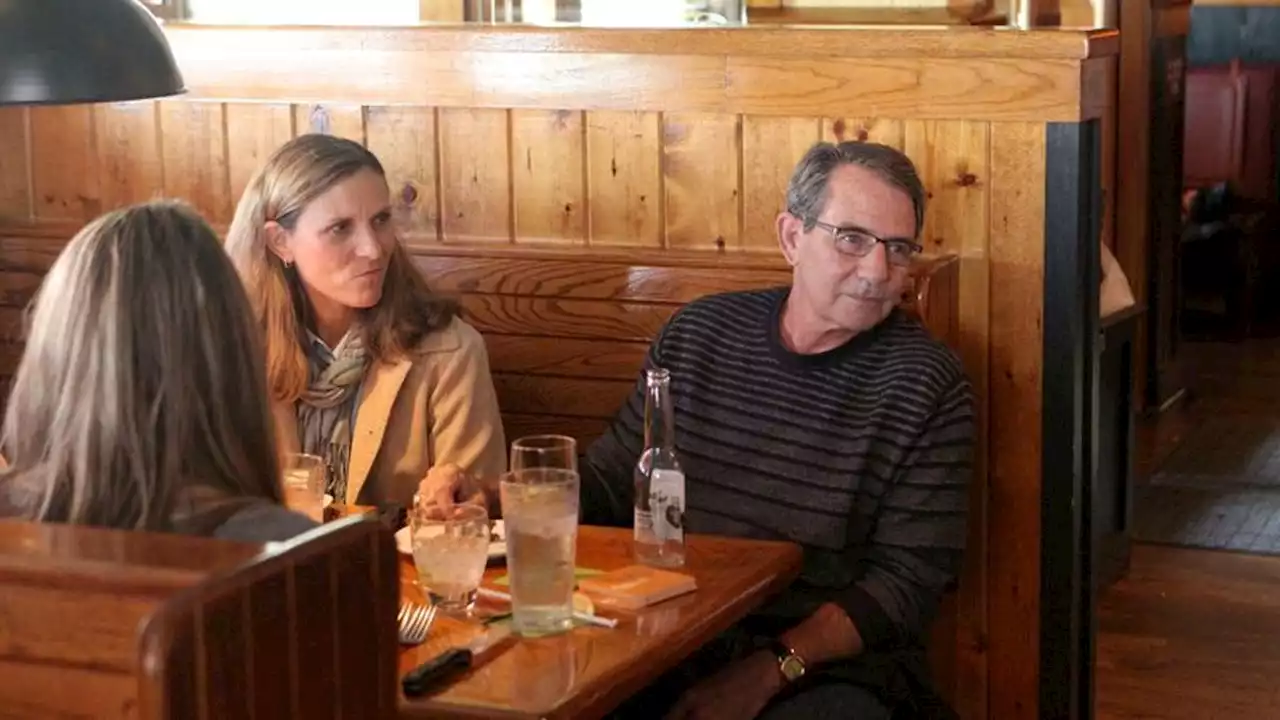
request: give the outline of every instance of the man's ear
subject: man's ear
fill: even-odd
[[[292,264],[293,258],[287,242],[288,236],[287,231],[277,222],[272,220],[265,223],[264,228],[267,249],[287,265]]]
[[[804,232],[803,222],[792,214],[784,211],[777,216],[776,223],[776,229],[779,245],[789,265],[795,267],[799,261],[799,243]]]

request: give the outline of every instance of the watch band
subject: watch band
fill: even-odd
[[[779,671],[787,683],[793,682],[803,676],[806,671],[806,662],[794,650],[777,638],[767,637],[757,639],[757,646],[772,653],[777,661]]]
[[[773,653],[778,661],[781,662],[790,656],[795,654],[793,650],[779,639],[770,637],[761,639],[761,649],[765,649]]]

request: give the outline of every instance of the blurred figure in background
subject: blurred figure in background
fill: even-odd
[[[1100,289],[1099,306],[1100,316],[1105,317],[1111,314],[1133,306],[1136,302],[1131,290],[1129,282],[1122,268],[1112,252],[1104,243],[1100,247]]]

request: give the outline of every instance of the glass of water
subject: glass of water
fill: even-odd
[[[507,544],[507,565],[510,579],[514,631],[524,636],[533,637],[562,633],[571,629],[575,580],[576,541],[578,525],[579,476],[577,470],[552,467],[524,467],[503,475],[500,484],[501,505],[505,521]]]
[[[446,613],[466,615],[473,609],[477,593],[487,562],[490,539],[489,519],[486,509],[478,504],[457,504],[447,508],[432,504],[421,504],[411,510],[409,516],[413,556],[420,583],[433,603]]]
[[[323,510],[326,476],[324,460],[318,456],[299,453],[290,453],[284,459],[282,470],[283,476],[283,493],[286,506],[291,510],[307,516],[318,523],[323,522]]]
[[[515,471],[536,468],[563,469],[578,472],[577,444],[575,439],[568,436],[547,434],[522,437],[513,442],[511,447],[510,470]]]

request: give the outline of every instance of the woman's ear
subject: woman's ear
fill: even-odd
[[[277,221],[267,221],[264,226],[265,239],[268,250],[275,255],[286,265],[291,265],[293,261],[292,253],[288,246],[288,233]]]

